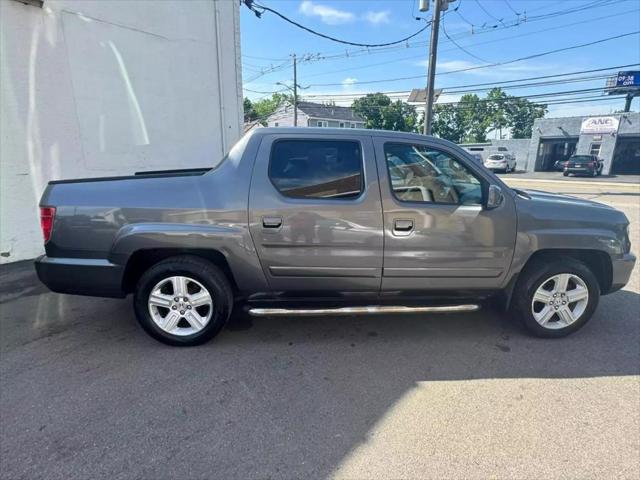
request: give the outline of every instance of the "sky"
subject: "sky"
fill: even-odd
[[[474,85],[524,79],[513,84],[540,82],[544,80],[523,80],[528,78],[606,68],[610,70],[552,78],[548,80],[579,79],[571,82],[504,89],[510,95],[526,96],[604,87],[607,76],[621,70],[640,70],[640,34],[635,34],[588,46],[514,62],[512,60],[628,33],[640,31],[640,0],[458,0],[451,3],[441,20],[435,87],[445,89],[437,102],[456,102],[463,93],[458,91],[489,87]],[[425,87],[430,28],[396,47],[368,48],[345,45],[321,38],[288,23],[266,10],[259,19],[246,6],[241,5],[241,42],[244,95],[253,100],[265,97],[274,91],[286,91],[284,85],[292,85],[291,53],[298,57],[298,82],[302,99],[317,102],[334,101],[338,104],[349,105],[357,93],[402,92],[389,94],[394,98],[406,99],[408,90]],[[432,9],[424,13],[418,11],[419,0],[254,0],[259,4],[278,11],[295,22],[324,34],[356,43],[386,43],[407,37],[425,26],[432,16]],[[624,107],[624,100],[591,100],[596,96],[604,96],[603,92],[594,90],[590,92],[542,97],[538,101],[570,101],[581,98],[583,102],[549,105],[548,117],[611,113]],[[635,98],[632,105],[633,110],[640,110],[640,98]],[[482,98],[487,90],[474,91]],[[508,64],[485,67],[492,64],[508,62]],[[395,80],[402,77],[418,77],[413,79]],[[622,68],[615,67],[632,64],[636,66]]]

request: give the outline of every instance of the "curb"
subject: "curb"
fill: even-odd
[[[603,186],[601,187],[626,188],[640,188],[640,184],[628,182],[602,182],[598,181],[594,182],[568,180],[546,179],[518,178],[509,178],[499,177],[502,181],[508,184],[511,182],[540,183],[547,183],[569,185],[585,185],[593,187]]]

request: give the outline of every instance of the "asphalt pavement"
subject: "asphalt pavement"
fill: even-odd
[[[599,309],[586,327],[566,339],[546,340],[529,337],[510,318],[487,310],[471,314],[249,319],[238,314],[220,336],[201,348],[169,348],[149,338],[135,323],[130,301],[54,295],[38,284],[29,263],[0,266],[0,476],[4,479],[150,479],[473,478],[640,478],[640,274],[637,266],[626,289],[602,298]],[[640,185],[617,186],[562,182],[530,184],[525,187],[565,192],[611,204],[625,211],[631,221],[634,250],[640,245]]]

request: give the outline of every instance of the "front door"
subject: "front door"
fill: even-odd
[[[382,291],[383,295],[406,294],[422,295],[443,292],[458,293],[471,290],[489,290],[499,288],[505,278],[512,258],[516,232],[516,220],[514,200],[506,191],[501,206],[490,210],[484,208],[483,203],[490,181],[497,182],[481,166],[466,158],[464,153],[444,142],[399,140],[391,137],[376,137],[374,141],[380,177],[385,229],[385,241]]]
[[[371,137],[357,134],[308,134],[266,135],[259,148],[252,177],[249,206],[250,231],[272,292],[280,297],[304,297],[306,292],[314,296],[338,297],[379,293],[382,271],[383,249],[383,232],[380,193]]]

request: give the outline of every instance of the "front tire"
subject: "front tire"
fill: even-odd
[[[144,273],[137,284],[134,301],[134,308],[138,321],[145,331],[154,338],[166,344],[177,346],[190,346],[202,344],[217,335],[227,322],[233,306],[233,294],[228,280],[220,269],[208,261],[196,256],[184,255],[169,258],[156,264]]]
[[[556,338],[568,335],[583,327],[590,319],[599,302],[600,290],[596,277],[582,262],[569,258],[556,258],[552,260],[538,261],[526,268],[521,275],[514,293],[514,312],[529,332],[536,336],[548,338]]]

